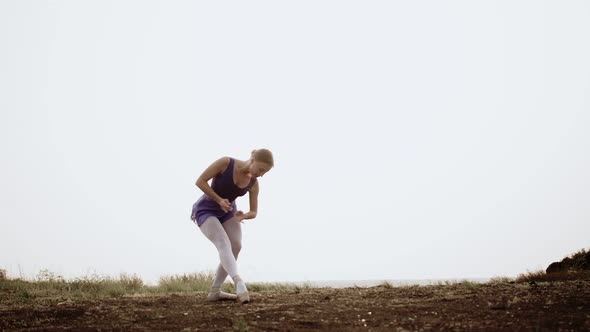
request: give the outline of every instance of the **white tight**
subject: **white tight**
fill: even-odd
[[[238,276],[236,260],[241,249],[242,232],[241,231],[241,224],[237,219],[233,218],[221,224],[217,218],[210,216],[204,222],[200,228],[203,233],[215,246],[219,253],[220,259],[220,263],[217,269],[215,279],[212,286],[214,288],[219,288],[225,280],[229,272],[230,277],[235,280]]]

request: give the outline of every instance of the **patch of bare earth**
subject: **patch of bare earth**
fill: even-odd
[[[530,284],[526,283],[464,284],[425,286],[330,289],[305,289],[288,292],[283,291],[251,293],[252,303],[243,305],[232,302],[205,302],[205,293],[152,296],[130,296],[88,299],[76,298],[21,298],[18,294],[0,293],[0,331],[54,331],[59,330],[96,331],[100,330],[151,331],[291,331],[314,330],[349,331],[438,331],[442,330],[463,331],[590,331],[590,280]]]

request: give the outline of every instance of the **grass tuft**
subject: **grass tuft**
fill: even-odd
[[[590,279],[590,271],[566,271],[556,272],[548,274],[545,271],[540,270],[536,271],[521,274],[517,277],[515,281],[519,283],[530,282],[553,282],[558,281],[579,280]]]
[[[387,281],[384,281],[383,283],[378,286],[380,286],[386,289],[393,289],[394,287],[394,286],[391,282]]]
[[[120,275],[119,280],[122,285],[126,289],[134,291],[139,291],[144,287],[144,283],[142,279],[138,275],[134,274],[130,275],[124,273]]]
[[[233,329],[236,332],[248,332],[249,330],[249,328],[246,321],[244,319],[240,318],[234,320]]]
[[[490,284],[498,284],[513,283],[514,281],[514,279],[513,278],[505,277],[493,277],[487,282]]]
[[[589,252],[584,248],[583,248],[572,254],[567,257],[567,258],[575,260],[579,259],[583,256],[584,256]]]
[[[158,286],[154,288],[155,291],[166,292],[185,292],[206,291],[210,289],[214,276],[213,272],[200,272],[198,273],[186,274],[167,276],[160,277]],[[229,287],[229,285],[224,285],[225,287]]]
[[[477,282],[475,282],[467,280],[462,280],[457,284],[463,286],[469,289],[475,289],[480,287],[484,284]]]
[[[299,292],[302,290],[311,288],[311,284],[305,283],[301,285],[290,283],[246,283],[247,287],[249,291],[258,292],[267,291],[290,292],[294,291],[295,292]]]

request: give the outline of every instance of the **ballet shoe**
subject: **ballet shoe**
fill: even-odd
[[[246,292],[240,293],[237,294],[237,301],[242,304],[246,304],[250,302],[250,299],[249,294],[246,290]]]
[[[238,297],[237,295],[224,292],[220,291],[216,292],[210,292],[207,297],[207,301],[213,302],[216,301],[233,301],[237,299]]]

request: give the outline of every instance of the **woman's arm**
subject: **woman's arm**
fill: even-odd
[[[227,208],[228,206],[231,211],[231,206],[228,201],[225,207],[223,203],[224,199],[220,197],[217,193],[215,193],[208,183],[208,181],[217,175],[223,173],[228,166],[230,161],[229,157],[222,157],[214,162],[208,167],[205,170],[199,177],[196,181],[196,186],[204,192],[208,196],[216,202],[221,205],[222,208]]]
[[[240,211],[235,215],[240,218],[240,221],[244,219],[254,219],[257,215],[259,185],[257,180],[252,186],[249,191],[249,197],[250,211],[246,213],[241,213],[241,211]]]

